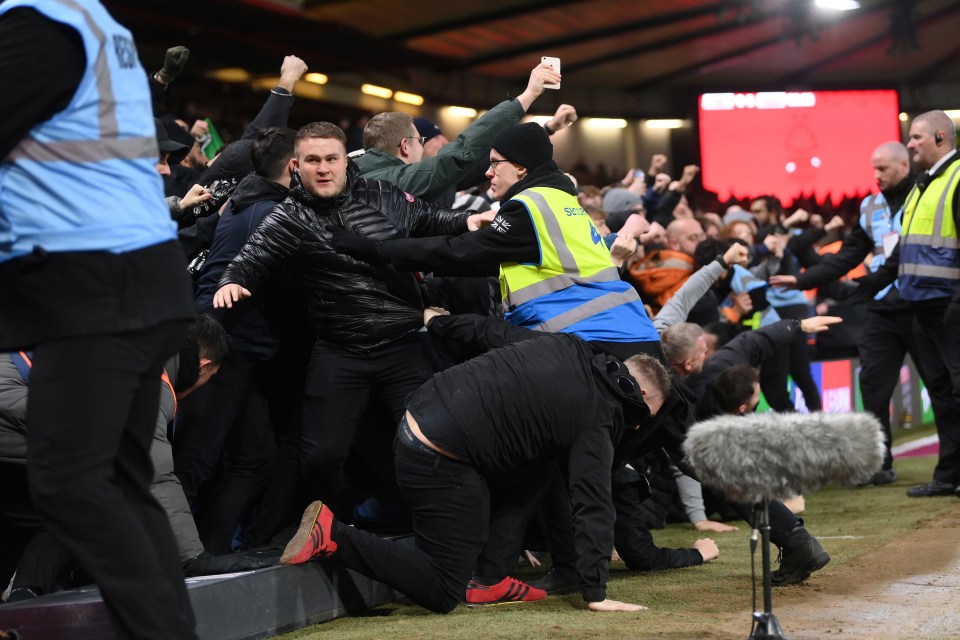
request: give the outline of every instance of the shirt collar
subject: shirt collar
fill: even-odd
[[[954,150],[944,156],[934,165],[927,171],[927,175],[933,176],[940,168],[942,166],[952,159],[956,155],[957,151],[955,148]]]

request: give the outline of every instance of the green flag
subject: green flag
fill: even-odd
[[[199,141],[201,145],[201,149],[208,159],[214,158],[224,146],[223,141],[209,117],[204,119],[208,127],[208,135],[203,139]]]

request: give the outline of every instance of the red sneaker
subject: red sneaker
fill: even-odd
[[[508,576],[495,585],[490,586],[482,585],[471,579],[468,584],[466,592],[467,607],[475,607],[495,605],[517,602],[524,602],[541,600],[546,598],[547,594],[544,590],[536,588],[514,578]]]
[[[318,500],[308,506],[302,517],[300,526],[294,536],[285,548],[280,560],[283,565],[301,564],[315,558],[327,557],[336,551],[337,545],[330,537],[334,516],[331,510]]]

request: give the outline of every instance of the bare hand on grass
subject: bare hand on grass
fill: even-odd
[[[598,602],[592,602],[588,603],[588,607],[591,611],[604,612],[611,612],[622,611],[631,612],[649,609],[646,606],[626,603],[608,599]]]

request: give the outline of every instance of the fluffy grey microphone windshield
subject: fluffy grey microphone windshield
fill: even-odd
[[[692,425],[683,446],[691,466],[702,483],[719,491],[733,501],[751,503],[811,492],[831,483],[854,484],[867,480],[881,467],[884,453],[883,438],[879,422],[871,414],[859,413],[827,414],[823,413],[801,414],[762,413],[743,416],[722,416]]]

